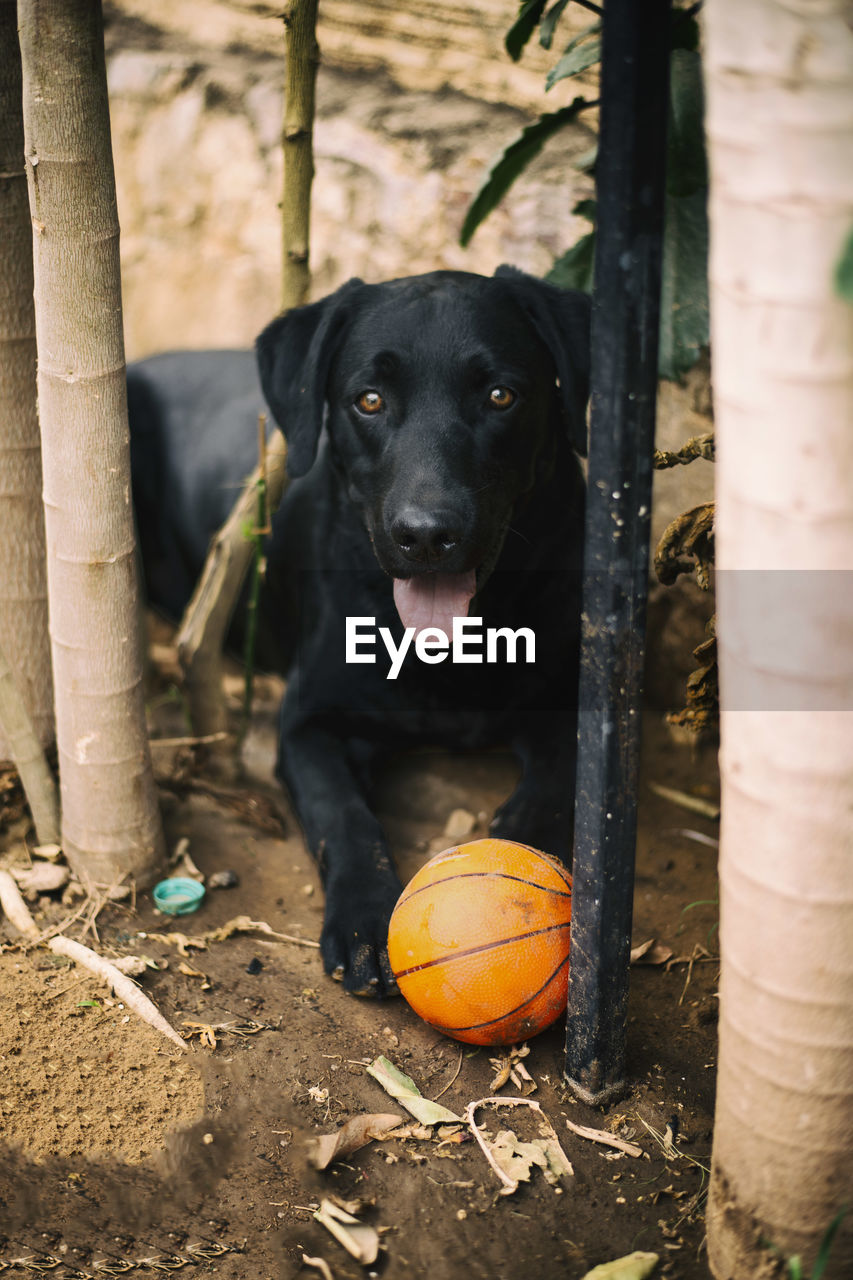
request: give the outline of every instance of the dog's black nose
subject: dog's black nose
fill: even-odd
[[[459,518],[449,511],[428,511],[408,506],[400,512],[391,523],[390,530],[391,536],[405,558],[414,562],[435,565],[448,558],[461,541],[462,535]]]

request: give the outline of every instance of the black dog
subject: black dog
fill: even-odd
[[[506,741],[524,767],[518,788],[496,815],[491,830],[570,860],[576,741],[576,691],[584,486],[577,454],[584,452],[589,355],[589,303],[585,295],[560,290],[506,267],[491,278],[446,271],[371,286],[354,279],[328,298],[275,319],[257,341],[262,394],[288,439],[291,484],[274,521],[263,602],[264,661],[290,675],[281,715],[279,775],[286,782],[326,885],[326,911],[322,945],[326,969],[354,992],[378,994],[394,989],[385,951],[388,918],[402,888],[369,798],[373,768],[384,754],[425,741],[462,749]],[[179,614],[200,569],[208,538],[230,508],[241,477],[251,468],[256,414],[262,403],[248,352],[157,356],[129,371],[135,500],[151,601]]]

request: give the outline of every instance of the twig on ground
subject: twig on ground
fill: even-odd
[[[224,731],[217,732],[203,735],[168,738],[149,738],[150,747],[167,747],[172,748],[187,747],[213,744],[225,740],[229,735]]]
[[[11,874],[4,870],[0,870],[0,907],[14,927],[26,938],[34,941],[39,938],[40,932]]]
[[[89,948],[61,935],[49,940],[48,947],[55,954],[64,956],[85,967],[102,979],[132,1011],[186,1052],[187,1045],[150,1000],[130,979],[114,966]]]
[[[648,786],[656,794],[687,810],[694,812],[714,821],[719,820],[721,811],[719,803],[710,802],[702,798],[683,791],[652,782]]]
[[[461,1069],[464,1053],[464,1046],[460,1045],[459,1057],[455,1072],[449,1081],[436,1096],[435,1101],[448,1091],[458,1077]]]
[[[635,1158],[643,1155],[643,1149],[636,1144],[612,1134],[605,1130],[601,1130],[575,1124],[570,1120],[566,1118],[566,1126],[576,1135],[597,1143],[615,1148]]]

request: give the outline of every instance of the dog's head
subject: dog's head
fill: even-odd
[[[258,337],[257,350],[263,393],[288,442],[288,468],[294,478],[306,474],[315,460],[322,426],[327,428],[331,457],[365,525],[381,568],[393,578],[397,608],[406,626],[443,625],[449,617],[467,614],[468,602],[496,564],[514,510],[552,464],[561,439],[582,454],[586,452],[586,407],[589,377],[589,301],[585,294],[563,290],[504,266],[491,278],[447,270],[372,286],[353,279],[329,297],[279,317]]]

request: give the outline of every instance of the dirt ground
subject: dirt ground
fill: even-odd
[[[82,913],[65,931],[112,957],[131,954],[154,960],[140,983],[176,1029],[192,1036],[185,1054],[130,1013],[97,979],[42,948],[22,949],[9,923],[0,920],[0,1272],[30,1277],[57,1260],[56,1277],[181,1272],[242,1280],[321,1275],[320,1258],[337,1280],[364,1274],[398,1277],[576,1280],[595,1264],[641,1249],[661,1255],[656,1275],[691,1280],[706,1276],[703,1212],[710,1152],[716,1045],[716,824],[655,794],[655,783],[714,799],[717,784],[714,748],[695,753],[673,743],[657,706],[646,711],[633,943],[656,939],[653,961],[632,966],[627,1094],[605,1110],[576,1103],[562,1084],[564,1029],[559,1024],[531,1041],[523,1063],[536,1085],[533,1095],[560,1139],[575,1172],[552,1187],[537,1168],[513,1195],[499,1196],[500,1184],[468,1129],[418,1130],[370,1144],[321,1173],[307,1163],[306,1140],[363,1113],[402,1111],[364,1068],[383,1054],[459,1117],[470,1102],[492,1095],[495,1064],[506,1053],[459,1045],[423,1024],[401,999],[375,1003],[348,996],[323,974],[317,948],[249,932],[181,950],[166,934],[198,936],[241,916],[308,943],[320,936],[323,891],[296,824],[272,779],[277,684],[264,680],[245,754],[249,773],[237,796],[206,793],[170,747],[153,749],[158,775],[195,779],[190,788],[173,781],[162,793],[170,849],[184,838],[201,873],[236,872],[237,887],[210,890],[196,914],[176,919],[157,914],[149,894],[103,908],[87,930],[91,907],[45,895],[31,905],[40,928]],[[405,878],[449,839],[442,833],[453,809],[477,816],[476,836],[513,782],[515,765],[502,753],[467,759],[426,752],[396,763],[384,786],[380,806]],[[313,1218],[315,1208],[335,1196],[380,1233],[379,1258],[363,1267]],[[489,1134],[511,1127],[522,1142],[537,1136],[537,1118],[528,1108],[485,1108],[476,1117]],[[166,682],[151,703],[152,731],[159,737],[182,732],[180,704]],[[7,794],[0,863],[22,865],[26,824]],[[566,1120],[626,1138],[643,1150],[635,1157],[574,1135]],[[500,1096],[523,1096],[510,1079]]]

